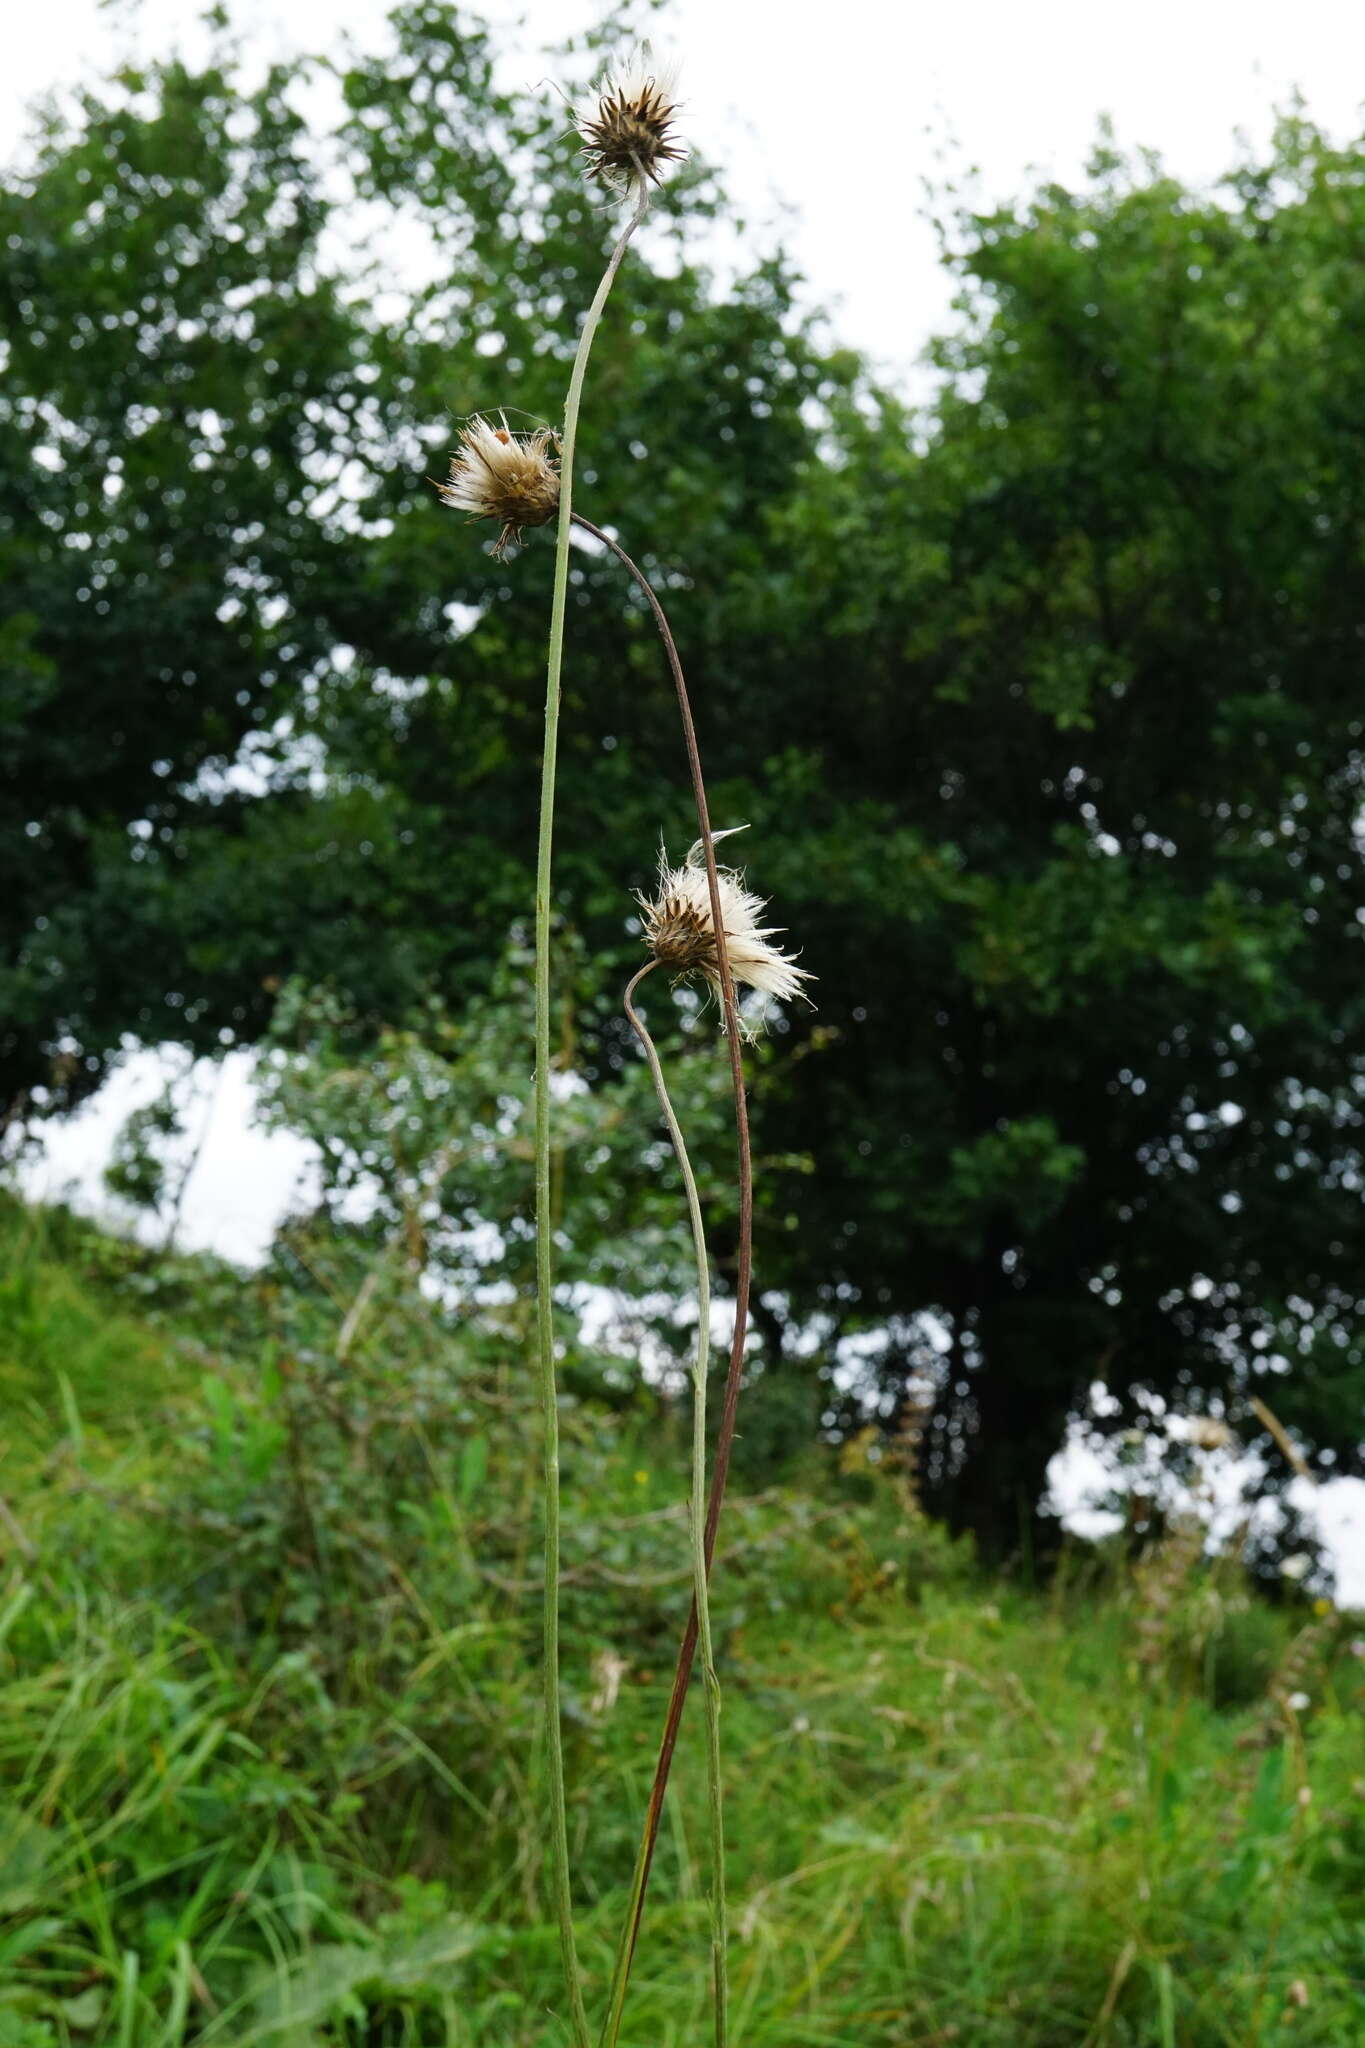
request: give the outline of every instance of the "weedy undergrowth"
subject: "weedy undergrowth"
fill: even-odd
[[[406,1252],[409,1203],[443,1144],[437,1066],[405,1035],[352,1061],[327,1010],[309,1031],[296,1015],[290,1110],[379,1134],[386,1157],[383,1207],[365,1221],[294,1223],[259,1276],[115,1242],[69,1220],[0,1208],[0,1377],[7,1419],[0,1546],[0,2044],[32,2048],[552,2048],[566,2037],[542,1795],[527,1769],[539,1707],[538,1591],[524,1399],[508,1357],[530,1339],[526,1285],[483,1288],[472,1249],[440,1244],[452,1299],[432,1302]],[[1278,1605],[1224,1601],[1212,1658],[1180,1626],[1162,1672],[1143,1659],[1142,1600],[1128,1559],[1084,1550],[1044,1598],[978,1579],[963,1548],[913,1520],[899,1473],[843,1453],[804,1486],[729,1503],[724,1623],[732,2029],[748,2048],[1162,2048],[1342,2048],[1365,2031],[1365,1800],[1359,1738],[1365,1641],[1296,1588]],[[605,1983],[631,1894],[633,1825],[692,1582],[676,1470],[688,1447],[671,1399],[570,1338],[564,1404],[567,1766],[579,1936],[588,1983]],[[680,1744],[649,1922],[648,1965],[631,1980],[630,2041],[693,2048],[710,2026],[705,1758]],[[452,1115],[472,1133],[487,1099],[519,1105],[442,1183],[477,1172],[476,1205],[510,1215],[529,1152],[530,1082],[500,1002],[443,1036]],[[621,1121],[579,1095],[583,1124],[562,1123],[570,1179],[612,1141],[623,1289],[669,1244],[685,1277],[672,1192],[658,1186],[652,1088],[643,1061],[624,1077]],[[512,961],[506,994],[530,1040],[530,988]],[[674,1070],[691,1101],[714,1065],[699,1050]],[[1205,1618],[1198,1582],[1224,1568],[1208,1558],[1190,1566],[1188,1613]],[[592,1249],[569,1232],[560,1270],[584,1271]],[[720,1154],[726,1137],[722,1099],[701,1135]],[[406,1123],[420,1089],[424,1134]]]

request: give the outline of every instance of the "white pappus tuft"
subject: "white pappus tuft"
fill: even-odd
[[[638,897],[644,917],[644,939],[657,961],[681,978],[697,972],[719,993],[721,984],[709,885],[700,841],[679,867],[673,867],[661,850],[658,894]],[[771,942],[782,928],[765,926],[760,922],[767,901],[749,890],[741,873],[723,868],[718,870],[719,898],[728,961],[734,982],[780,1001],[807,1000],[802,984],[814,977]],[[713,835],[718,842],[743,826]]]
[[[673,132],[679,66],[676,60],[659,63],[646,42],[633,49],[622,63],[608,72],[574,110],[574,120],[584,143],[582,154],[589,173],[623,194],[637,189],[643,181],[660,184],[663,165],[685,159],[687,152]]]
[[[519,435],[508,428],[505,415],[499,414],[500,425],[483,416],[474,416],[461,429],[459,449],[451,461],[449,479],[436,487],[444,503],[477,517],[495,520],[502,527],[492,551],[498,557],[520,540],[524,528],[548,523],[557,513],[560,490],[558,469],[551,451],[555,438],[550,427]]]

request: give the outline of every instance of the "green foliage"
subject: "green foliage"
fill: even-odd
[[[343,1236],[367,1259],[356,1312],[417,1281],[466,1307],[483,1303],[497,1328],[529,1329],[535,1289],[534,1242],[527,1187],[532,1150],[531,954],[514,945],[498,964],[488,994],[472,997],[454,1018],[433,997],[414,1028],[373,1030],[331,990],[288,984],[277,1006],[261,1074],[263,1114],[315,1142],[322,1162],[317,1222],[325,1222],[330,1257]],[[574,1025],[589,973],[580,946],[567,935],[560,942],[554,1155],[556,1283],[571,1385],[588,1366],[577,1328],[586,1309],[597,1327],[613,1325],[632,1362],[648,1332],[651,1363],[659,1375],[682,1367],[688,1339],[678,1327],[678,1304],[696,1293],[689,1238],[681,1221],[677,1172],[645,1063],[636,1051],[626,1056],[611,1088],[590,1087]],[[671,1001],[660,982],[649,1009],[682,1024],[682,1046],[665,1042],[671,1090],[684,1109],[709,1221],[720,1239],[735,1232],[728,1069],[713,1015]]]
[[[823,1245],[819,1286],[868,1322],[932,1304],[954,1339],[939,1361],[910,1327],[885,1360],[889,1400],[913,1366],[938,1390],[927,1447],[927,1497],[1008,1546],[1068,1413],[1100,1375],[1120,1398],[1111,1426],[1137,1421],[1145,1392],[1183,1404],[1197,1386],[1236,1402],[1265,1359],[1295,1368],[1272,1401],[1335,1461],[1359,1462],[1360,1063],[1359,610],[1361,518],[1343,411],[1359,381],[1361,146],[1336,149],[1296,118],[1282,124],[1266,162],[1240,166],[1216,195],[1185,192],[1150,163],[1101,155],[1081,190],[1046,187],[1014,207],[944,224],[962,284],[961,328],[934,352],[945,379],[919,455],[894,448],[908,428],[892,403],[855,422],[849,460],[813,467],[779,518],[793,555],[782,631],[805,637],[806,661],[783,679],[786,759],[821,748],[820,783],[793,766],[808,848],[795,871],[821,880],[798,914],[835,1042],[781,1092],[789,1128],[812,1157],[840,1161],[802,1203],[803,1238]],[[859,650],[832,726],[823,681],[850,645]],[[1020,1147],[1042,1141],[1037,1173],[1019,1175]]]
[[[117,1136],[104,1177],[108,1190],[136,1206],[158,1210],[166,1194],[167,1150],[185,1131],[173,1090],[167,1087],[150,1103],[130,1115]]]
[[[3,1080],[7,1100],[35,1083],[79,1094],[124,1030],[149,1035],[204,1023],[211,942],[200,960],[185,958],[173,888],[192,832],[217,842],[241,831],[241,799],[223,779],[251,735],[263,740],[262,774],[271,778],[269,733],[333,643],[307,595],[311,580],[345,575],[353,544],[326,511],[338,458],[324,420],[354,410],[364,328],[315,261],[326,212],[287,74],[275,72],[250,96],[218,66],[196,75],[173,63],[146,78],[128,73],[80,100],[74,127],[52,113],[39,125],[27,162],[0,187],[0,265],[9,321],[0,423],[0,543],[10,620],[0,644],[6,798],[2,830],[6,864]],[[259,960],[244,1000],[262,1014]]]
[[[806,1359],[804,1387],[774,1393],[773,1444],[798,1412],[836,1432],[928,1385],[924,1496],[1001,1552],[1027,1543],[1049,1456],[1096,1376],[1112,1384],[1121,1428],[1147,1395],[1240,1397],[1264,1361],[1293,1367],[1273,1405],[1338,1472],[1360,1460],[1361,789],[1362,145],[1333,146],[1297,114],[1210,194],[1102,145],[1085,180],[943,223],[962,293],[958,325],[935,346],[940,393],[919,419],[803,326],[776,257],[717,291],[696,250],[723,197],[705,164],[672,181],[598,343],[582,500],[663,582],[693,686],[717,824],[750,820],[753,868],[818,977],[818,1017],[793,1016],[756,1063],[757,1268],[769,1389]],[[390,49],[341,70],[335,120],[304,129],[301,64],[243,93],[231,61],[122,77],[45,124],[0,196],[0,280],[17,311],[0,408],[0,555],[10,612],[1,630],[4,1089],[59,1102],[91,1085],[124,1031],[205,1045],[263,1034],[282,986],[331,987],[353,1041],[384,1048],[488,995],[502,938],[527,912],[549,547],[499,565],[428,490],[461,414],[500,403],[556,418],[580,306],[612,225],[583,189],[557,98],[498,90],[494,40],[471,12],[416,3],[395,14]],[[574,1028],[577,1070],[607,1098],[627,1063],[614,983],[633,951],[628,905],[662,832],[675,851],[691,836],[673,707],[651,625],[607,557],[575,551],[556,868],[559,900],[600,971]],[[399,226],[430,258],[431,285],[380,294],[363,261]],[[835,1376],[839,1339],[885,1334],[862,1386]]]
[[[337,1353],[357,1266],[353,1246],[295,1233],[296,1284],[116,1246],[67,1220],[0,1215],[6,1270],[26,1275],[29,1311],[4,1326],[33,1396],[36,1459],[6,1493],[9,1562],[0,1605],[0,2041],[32,2048],[418,2048],[548,2048],[563,2040],[533,1741],[537,1701],[532,1461],[524,1453],[528,1342],[495,1339],[491,1311],[466,1306],[447,1320],[395,1292]],[[1047,1601],[983,1586],[956,1549],[909,1511],[886,1462],[844,1456],[818,1487],[741,1501],[715,1591],[729,1753],[736,2008],[753,2048],[964,2040],[1007,2048],[1231,2048],[1338,2047],[1365,2022],[1365,1970],[1354,1920],[1365,1860],[1358,1791],[1359,1664],[1331,1618],[1271,1613],[1185,1550],[1154,1637],[1144,1581],[1081,1555]],[[596,1997],[605,1986],[689,1573],[679,1493],[686,1420],[643,1387],[624,1412],[566,1402],[566,1709],[584,1958]],[[630,2011],[631,2037],[679,2048],[695,2039],[707,2006],[706,1908],[698,1861],[705,1791],[699,1721],[688,1717]],[[1236,1630],[1260,1646],[1232,1704],[1197,1646]],[[62,1392],[110,1385],[97,1424]],[[143,1376],[108,1379],[110,1333]],[[1279,1703],[1289,1678],[1310,1705]]]
[[[179,1074],[168,1080],[155,1097],[130,1114],[116,1135],[102,1179],[109,1193],[165,1224],[168,1244],[174,1237],[185,1193],[197,1159],[197,1147],[188,1141],[186,1084],[193,1081],[194,1065],[192,1058]]]

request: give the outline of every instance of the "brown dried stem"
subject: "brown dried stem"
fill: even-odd
[[[631,576],[647,601],[661,637],[676,690],[692,784],[716,941],[717,964],[734,1097],[738,1163],[739,1229],[734,1330],[715,1449],[704,1533],[706,1565],[711,1568],[732,1450],[747,1328],[752,1262],[752,1160],[742,1061],[742,1039],[725,937],[713,836],[694,722],[682,666],[666,614],[646,575],[609,534],[575,511],[572,521],[604,544]],[[666,1792],[698,1641],[698,1616],[694,1599],[681,1642],[634,1875],[628,1919],[617,1960],[609,2016],[602,2038],[603,2048],[615,2048]]]
[[[680,1123],[670,1098],[657,1049],[633,1001],[641,983],[660,963],[652,957],[632,978],[623,996],[626,1015],[644,1050],[660,1106],[673,1146],[686,1195],[697,1274],[698,1333],[693,1375],[693,1411],[691,1481],[689,1490],[694,1612],[696,1616],[706,1716],[708,1798],[711,1842],[711,1921],[716,2048],[728,2048],[728,1935],[725,1884],[725,1849],[720,1721],[721,1695],[715,1668],[709,1597],[710,1560],[705,1546],[706,1444],[706,1413],[710,1342],[710,1297],[709,1264],[700,1196]],[[613,2011],[619,2015],[627,1987],[623,1979],[613,2001]]]

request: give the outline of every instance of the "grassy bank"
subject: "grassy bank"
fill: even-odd
[[[246,1284],[209,1261],[156,1261],[68,1220],[8,1208],[1,1219],[0,2048],[78,2044],[536,2048],[563,2041],[535,1749],[535,1476],[525,1312],[514,1304],[440,1321],[391,1273],[353,1314],[363,1279],[343,1247],[298,1241],[270,1274]],[[1365,1757],[1360,1659],[1339,1616],[1249,1601],[1233,1565],[1211,1569],[1177,1541],[1138,1568],[1078,1550],[1046,1591],[988,1585],[914,1513],[895,1474],[851,1456],[737,1504],[717,1599],[729,1768],[736,2039],[752,2048],[856,2044],[980,2048],[1340,2048],[1365,2038]],[[688,1575],[680,1500],[687,1423],[649,1390],[618,1387],[571,1349],[565,1367],[567,1733],[584,1957],[599,1999],[610,1967]],[[678,2048],[707,2038],[701,1717],[690,1714],[624,2037],[638,2048]]]

